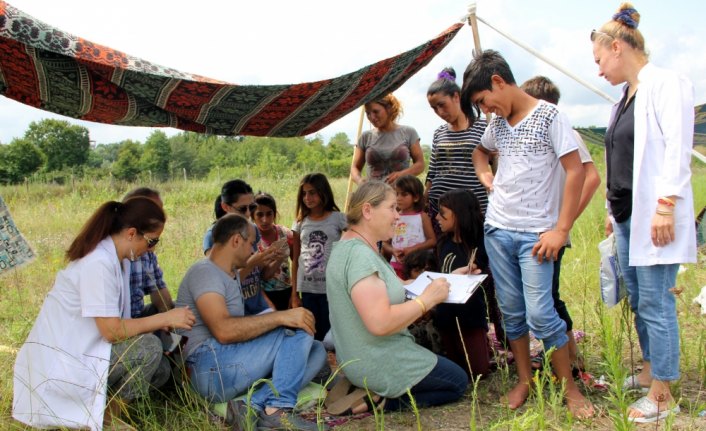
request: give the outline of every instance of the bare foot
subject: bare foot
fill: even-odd
[[[504,396],[501,398],[501,402],[505,403],[512,411],[522,406],[525,402],[529,395],[529,384],[520,382]]]
[[[593,417],[595,413],[592,403],[576,388],[567,388],[565,398],[567,407],[574,417],[581,419]]]

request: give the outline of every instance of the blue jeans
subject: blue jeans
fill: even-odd
[[[555,308],[552,293],[552,282],[554,271],[554,262],[545,260],[541,265],[535,256],[531,255],[532,249],[539,239],[539,233],[509,231],[486,224],[484,228],[485,234],[485,245],[494,279],[498,304],[502,313],[507,337],[512,341],[527,335],[531,328],[535,336],[543,341],[546,351],[553,347],[559,348],[567,344],[566,324],[559,316]]]
[[[324,346],[304,331],[278,328],[251,340],[229,344],[221,344],[212,337],[199,346],[187,359],[187,364],[190,368],[192,385],[199,394],[211,402],[224,402],[246,392],[253,383],[260,379],[270,378],[279,395],[277,398],[268,384],[264,384],[255,391],[251,399],[252,406],[261,411],[265,407],[291,408],[295,406],[298,393],[302,387],[309,383],[325,364],[327,357]]]
[[[410,390],[415,400],[417,407],[426,407],[446,404],[458,400],[463,396],[468,385],[468,377],[465,371],[459,366],[450,360],[442,356],[437,355],[437,363],[430,373],[414,386]],[[411,408],[409,398],[406,394],[398,398],[386,400],[385,411],[394,411]]]
[[[670,381],[679,379],[680,344],[676,310],[676,296],[668,290],[675,286],[678,264],[671,264],[644,266],[629,266],[630,219],[613,225],[617,248],[618,262],[626,284],[630,306],[635,316],[635,324],[644,360],[651,363],[651,374],[654,379],[662,381]]]

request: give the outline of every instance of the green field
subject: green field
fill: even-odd
[[[0,193],[8,205],[17,224],[38,254],[36,262],[0,278],[0,429],[25,429],[11,419],[12,371],[16,349],[20,347],[31,327],[45,295],[52,285],[56,272],[65,265],[64,251],[90,213],[104,201],[118,199],[133,185],[85,181],[67,185],[32,184],[0,188]],[[631,369],[631,346],[637,359],[639,354],[634,331],[626,331],[626,313],[619,306],[607,311],[601,304],[598,291],[598,254],[596,246],[603,236],[603,200],[600,190],[572,232],[573,248],[565,254],[562,275],[562,295],[570,309],[576,327],[588,333],[580,347],[590,373],[597,377],[603,375],[608,380],[618,379]],[[500,429],[504,430],[539,429],[631,429],[624,425],[626,406],[635,399],[616,392],[587,389],[590,398],[599,408],[597,418],[584,422],[576,422],[568,418],[554,387],[547,377],[545,389],[534,394],[524,407],[515,412],[507,411],[498,401],[499,396],[513,385],[514,370],[501,369],[469,390],[464,401],[450,406],[420,410],[421,429]],[[182,276],[190,265],[202,256],[201,241],[203,233],[213,220],[213,202],[222,180],[151,184],[161,190],[169,220],[157,250],[167,283],[174,297]],[[666,425],[668,429],[691,430],[706,429],[706,418],[699,418],[698,413],[706,408],[706,318],[691,301],[706,283],[705,257],[702,251],[698,265],[688,265],[678,279],[678,286],[684,289],[678,300],[682,345],[681,368],[684,378],[675,384],[675,395],[679,400],[683,413]],[[168,399],[158,394],[131,407],[132,419],[140,430],[167,430],[221,429],[208,421],[203,404],[187,392],[181,391]],[[277,198],[280,209],[280,224],[291,225],[299,176],[278,179],[247,178],[254,189],[270,192]],[[385,414],[383,426],[372,417],[351,422],[336,429],[417,429],[418,423],[413,412],[398,414]],[[706,166],[694,166],[695,208],[706,206]],[[333,179],[332,184],[340,207],[345,199],[346,179]]]

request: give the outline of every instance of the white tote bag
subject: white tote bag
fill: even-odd
[[[601,258],[600,263],[600,276],[601,298],[609,309],[614,306],[627,295],[625,284],[619,267],[616,249],[615,238],[613,233],[604,240],[600,242],[598,246]]]

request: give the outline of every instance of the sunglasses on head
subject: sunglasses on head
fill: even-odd
[[[597,37],[598,36],[606,36],[610,38],[610,39],[614,39],[615,38],[611,35],[607,33],[599,31],[594,29],[595,30],[592,30],[590,35],[590,39],[593,43]]]

